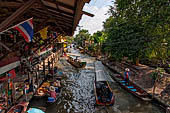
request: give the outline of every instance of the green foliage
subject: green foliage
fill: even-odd
[[[158,68],[154,70],[150,75],[154,81],[159,81],[160,80],[162,76],[165,71],[163,68]]]
[[[95,44],[90,44],[92,45],[88,45],[88,50],[92,52],[95,52],[96,51]]]
[[[170,8],[169,3],[170,5],[170,0],[153,0],[155,1],[147,0],[116,0],[115,3],[115,7],[110,7],[110,11],[108,12],[112,15],[104,22],[104,31],[107,36],[107,38],[105,41],[105,46],[104,51],[105,51],[111,54],[111,56],[117,59],[121,59],[124,57],[128,57],[128,58],[133,60],[133,61],[139,58],[144,58],[161,60],[162,63],[165,63],[166,59],[170,56],[169,51],[170,46],[169,44],[170,40],[170,36],[168,35],[170,32]]]
[[[152,72],[150,75],[153,80],[155,81],[158,75],[158,72]]]
[[[101,51],[106,53],[113,58],[120,60],[127,56],[129,60],[134,62],[141,59],[153,60],[156,62],[160,62],[163,64],[165,64],[170,55],[170,18],[170,0],[115,0],[114,6],[110,6],[109,14],[111,15],[104,23],[103,27],[105,28],[101,31],[98,31],[91,36],[90,35],[87,30],[81,30],[78,35],[76,35],[75,41],[81,46],[83,46],[85,41],[89,41],[88,49],[92,51]]]
[[[85,40],[89,40],[90,39],[90,35],[88,31],[88,30],[83,29],[79,31],[79,35],[78,33],[74,39],[75,43],[76,41],[78,45],[83,47],[85,42]]]
[[[74,37],[72,36],[66,36],[66,41],[67,39],[68,44],[72,44],[74,40]]]

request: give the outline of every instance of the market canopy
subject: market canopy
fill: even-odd
[[[34,33],[38,31],[47,26],[51,26],[48,28],[53,31],[57,31],[59,33],[66,35],[73,35],[74,32],[83,14],[85,14],[89,16],[95,16],[91,14],[84,11],[82,11],[83,7],[85,4],[90,2],[90,0],[27,0],[13,0],[11,1],[1,1],[0,4],[0,32],[1,32],[10,27],[28,19],[33,17],[34,27]]]
[[[105,69],[105,68],[101,61],[96,61],[95,64],[96,80],[97,82],[102,81],[109,81],[113,82],[112,78],[110,76]]]

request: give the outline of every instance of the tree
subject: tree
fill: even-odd
[[[105,35],[103,31],[98,31],[92,35],[90,39],[90,41],[93,41],[94,42],[93,45],[96,51],[97,50],[99,51],[97,51],[99,55],[101,51],[102,42],[103,43],[105,39]],[[93,50],[94,50],[94,49],[93,48]]]
[[[83,47],[85,43],[85,40],[89,40],[90,36],[89,32],[88,31],[88,30],[83,29],[81,30],[80,30],[78,34],[76,36],[74,40],[75,40],[75,43],[76,41],[78,45]]]
[[[72,44],[74,40],[74,37],[72,36],[67,36],[65,37],[68,43],[68,44]]]
[[[105,51],[109,52],[114,59],[121,59],[126,56],[134,61],[138,61],[135,63],[138,63],[140,58],[147,57],[146,54],[147,52],[147,55],[152,54],[154,50],[157,59],[161,59],[162,63],[166,60],[169,55],[168,53],[169,44],[164,45],[166,44],[165,43],[169,42],[170,24],[169,26],[170,18],[170,10],[169,3],[170,5],[170,0],[163,1],[159,0],[149,1],[151,0],[116,0],[115,2],[115,6],[110,8],[109,14],[110,13],[111,14],[110,18],[108,18],[104,24],[104,32],[105,32],[107,36],[107,40],[105,42]]]

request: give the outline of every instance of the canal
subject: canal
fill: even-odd
[[[43,99],[35,99],[33,98],[29,106],[32,107],[46,107],[46,113],[164,113],[164,111],[160,108],[148,102],[145,102],[137,98],[130,94],[126,91],[121,88],[116,82],[110,83],[110,85],[116,97],[116,100],[114,106],[103,107],[95,107],[94,104],[95,104],[94,87],[93,82],[94,84],[94,78],[95,74],[94,67],[95,58],[80,54],[77,50],[71,49],[72,54],[76,54],[80,55],[81,59],[82,60],[87,62],[86,68],[82,69],[77,69],[73,67],[63,58],[60,59],[59,63],[59,67],[62,68],[65,77],[62,81],[63,85],[62,97],[55,103],[51,105],[47,105],[45,100]],[[108,70],[110,74],[114,74],[112,73]]]

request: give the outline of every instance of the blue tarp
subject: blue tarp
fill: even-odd
[[[26,112],[31,113],[45,113],[45,112],[37,108],[31,108]]]

